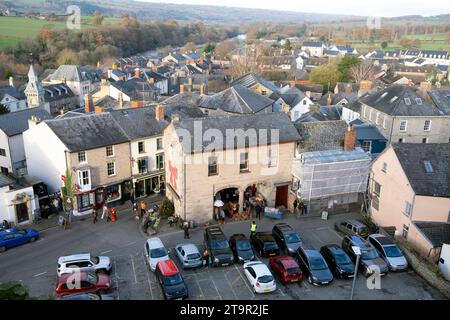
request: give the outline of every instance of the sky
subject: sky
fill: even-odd
[[[444,14],[450,14],[450,0],[433,0],[429,1],[417,0],[318,0],[223,0],[138,0],[140,1],[166,3],[189,4],[212,5],[253,8],[282,10],[287,11],[310,12],[321,13],[344,14],[367,16],[376,16],[389,17],[407,15],[422,15],[426,16]]]

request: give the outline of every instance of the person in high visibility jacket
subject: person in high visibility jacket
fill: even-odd
[[[255,221],[253,221],[251,225],[251,236],[255,235],[256,233],[257,226]]]

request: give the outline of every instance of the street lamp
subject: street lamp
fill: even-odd
[[[354,275],[352,286],[351,295],[350,300],[353,300],[353,297],[356,280],[357,275],[358,271],[360,257],[361,255],[361,251],[360,247],[356,246],[352,246],[352,249],[353,251],[356,255],[357,256],[356,261]]]

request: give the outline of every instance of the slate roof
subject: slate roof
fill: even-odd
[[[305,70],[300,70],[296,69],[295,74],[295,79],[298,80],[309,80],[309,73]]]
[[[421,195],[441,197],[450,197],[450,147],[450,143],[443,143],[439,144],[435,143],[417,144],[409,143],[392,144],[395,153],[412,188],[417,195]],[[426,172],[425,168],[424,161],[429,161],[433,169],[433,172]]]
[[[258,83],[263,86],[274,92],[278,93],[279,89],[271,82],[254,73],[250,73],[232,81],[231,85],[233,86],[239,84],[244,86],[248,88],[252,87]]]
[[[155,117],[155,109],[152,107],[145,107],[141,108],[135,108],[116,110],[110,111],[111,115],[118,124],[123,130],[128,138],[132,140],[159,135],[161,135],[163,130],[167,125],[168,121],[158,121]]]
[[[295,86],[299,89],[304,92],[309,91],[317,93],[322,93],[323,91],[323,85],[317,84],[304,84],[306,85],[300,84],[296,84]]]
[[[179,93],[175,95],[168,98],[161,103],[163,105],[173,107],[197,107],[199,106],[201,97],[199,93],[194,92],[188,93],[190,92],[186,92],[182,93]]]
[[[70,98],[75,96],[71,89],[66,85],[64,84],[56,84],[52,85],[49,85],[41,87],[44,89],[45,93],[44,98],[45,102],[51,102],[56,101],[62,99]]]
[[[155,72],[151,70],[145,70],[144,73],[145,76],[148,81],[150,78],[154,78],[156,83],[157,82],[168,80],[168,77],[165,76],[159,73]]]
[[[301,122],[327,121],[339,120],[341,119],[342,111],[342,106],[331,105],[329,106],[320,106],[319,110],[315,111],[310,111],[306,113],[303,114],[300,118],[296,120],[296,123]]]
[[[281,94],[280,95],[284,102],[290,106],[290,108],[291,108],[295,107],[298,103],[306,97],[304,93],[302,91],[295,87],[290,87],[285,93]]]
[[[90,114],[45,121],[48,126],[71,152],[75,152],[97,148],[110,145],[114,145],[130,141],[123,129],[118,124],[110,113],[93,113],[95,114]]]
[[[351,102],[346,105],[345,104],[345,108],[349,109],[360,114],[361,112],[361,102],[358,100]]]
[[[77,82],[90,80],[93,81],[99,81],[97,73],[93,71],[86,67],[82,67],[75,65],[60,65],[55,71],[55,72],[47,76],[44,81],[59,81],[64,80],[69,81],[73,81]]]
[[[251,90],[241,85],[236,85],[210,96],[203,96],[200,102],[200,106],[211,109],[220,109],[226,112],[233,113],[243,114],[256,113],[272,105],[274,102],[273,100],[254,92]]]
[[[300,136],[299,147],[299,152],[321,151],[326,150],[341,149],[344,137],[344,134],[348,126],[344,120],[339,120],[335,121],[307,122],[304,123],[296,121],[295,126]]]
[[[200,119],[187,119],[173,122],[175,130],[187,130],[192,138],[184,137],[182,142],[184,153],[199,152],[215,149],[217,150],[230,149],[260,145],[266,145],[271,142],[272,136],[271,137],[272,130],[278,130],[279,139],[278,143],[293,142],[298,141],[300,138],[296,129],[286,113],[276,113],[241,115],[229,115],[223,116],[207,117]],[[257,136],[256,141],[248,141],[254,139],[241,139],[227,139],[227,132],[230,137],[230,130],[241,130],[246,131],[249,130],[256,130]],[[203,135],[207,130],[220,131],[224,140],[218,139],[211,138],[211,140],[206,139],[202,139]],[[264,133],[258,130],[266,130]],[[197,138],[202,140],[196,141]]]
[[[128,80],[123,80],[111,82],[109,83],[117,89],[133,99],[141,100],[147,98],[148,100],[148,94],[153,93],[160,93],[158,88],[139,78],[132,78]]]
[[[407,86],[398,85],[394,85],[380,92],[368,96],[361,99],[361,102],[375,109],[392,116],[437,116],[445,114],[434,106],[425,100],[411,88]],[[418,103],[419,100],[422,103]]]
[[[0,87],[0,101],[3,99],[6,94],[15,98],[18,100],[26,100],[26,96],[23,91],[17,89],[17,88],[10,86],[3,86],[5,87]]]
[[[428,93],[436,107],[440,110],[446,115],[450,115],[450,90],[429,90]]]
[[[46,120],[52,118],[48,112],[40,108],[28,108],[30,109],[21,110],[16,112],[0,115],[0,129],[4,131],[7,136],[12,136],[16,135],[21,134],[29,128],[28,124],[28,120],[33,116],[35,116],[42,120]]]
[[[356,139],[359,140],[378,140],[387,141],[387,140],[380,132],[375,126],[364,124],[358,124],[360,125],[355,125],[356,135]]]
[[[443,244],[450,244],[450,223],[440,222],[416,221],[412,221],[417,227],[430,242],[432,244],[433,248],[437,248],[442,247]]]
[[[309,41],[305,41],[304,43],[303,41],[302,47],[322,47],[322,42]]]

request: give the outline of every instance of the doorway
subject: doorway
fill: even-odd
[[[287,207],[288,195],[288,185],[284,186],[280,186],[276,187],[276,196],[275,207],[284,206],[286,209]]]
[[[16,209],[17,223],[21,224],[20,223],[28,221],[29,219],[28,207],[26,202],[22,202],[24,203],[16,204],[15,207]]]

